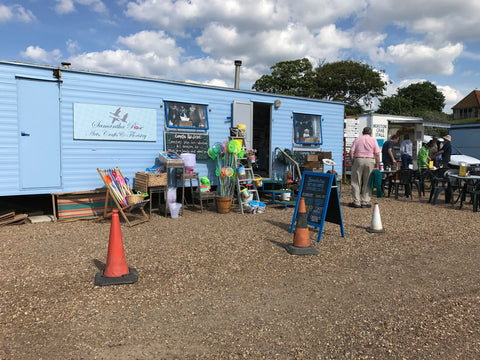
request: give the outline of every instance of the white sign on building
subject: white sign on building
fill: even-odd
[[[156,109],[108,105],[74,103],[74,139],[79,140],[108,140],[139,141],[146,142],[150,141],[155,142],[157,133],[157,114]]]

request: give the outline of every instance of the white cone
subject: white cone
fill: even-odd
[[[382,225],[379,208],[378,203],[375,203],[374,205],[372,219],[371,225],[367,230],[368,232],[373,233],[381,233],[385,232],[385,230]]]

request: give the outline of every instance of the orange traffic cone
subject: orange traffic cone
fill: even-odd
[[[293,244],[286,245],[286,250],[293,255],[303,255],[318,254],[318,252],[310,243],[310,237],[308,228],[305,201],[303,197],[301,197],[299,203],[297,214],[297,221],[296,226],[294,232],[294,237]]]
[[[381,233],[385,232],[385,230],[382,225],[378,203],[375,203],[374,206],[373,210],[371,226],[367,229],[368,232],[373,233]]]
[[[138,275],[136,269],[127,267],[123,244],[119,219],[118,210],[113,210],[112,217],[109,240],[107,259],[105,270],[97,273],[95,277],[95,284],[100,286],[109,285],[135,283],[138,279]]]

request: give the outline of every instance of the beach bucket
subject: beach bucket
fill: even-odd
[[[207,176],[203,176],[200,180],[201,185],[203,185],[210,186],[210,182]]]
[[[259,206],[259,202],[257,201],[250,201],[249,203],[250,213],[252,214],[256,214],[258,210]]]
[[[216,198],[217,212],[220,213],[229,213],[230,211],[231,201],[231,197],[225,197],[217,196]]]
[[[243,179],[245,176],[245,167],[243,166],[241,166],[237,168],[237,175],[239,179]]]
[[[258,202],[258,206],[257,213],[261,213],[265,212],[266,206],[266,204],[262,202]]]
[[[255,155],[249,155],[248,158],[251,163],[255,163]]]
[[[208,185],[200,185],[199,188],[200,193],[203,194],[208,193],[210,188],[210,186]]]
[[[246,129],[246,125],[244,124],[238,124],[237,126],[238,132],[238,136],[240,137],[244,137],[245,135]]]
[[[254,180],[257,188],[263,186],[263,181],[262,177],[259,177],[261,176],[255,174],[254,176]]]
[[[196,166],[196,155],[192,153],[183,153],[180,155],[184,162],[185,169],[185,173],[190,174],[188,173],[193,173]]]
[[[169,203],[169,207],[172,219],[176,219],[179,217],[179,213],[182,206],[182,204],[180,203],[175,202],[173,203]]]
[[[243,188],[242,190],[241,188],[241,193],[244,199],[248,199],[250,196],[250,194],[247,188]]]

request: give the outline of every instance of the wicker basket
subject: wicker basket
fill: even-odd
[[[161,186],[167,186],[167,173],[154,173],[140,172],[136,172],[135,177],[135,190],[140,191],[144,193],[148,193],[148,187]]]
[[[141,202],[144,200],[144,196],[136,194],[132,195],[127,195],[126,197],[127,205],[130,206]]]

